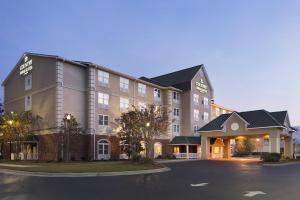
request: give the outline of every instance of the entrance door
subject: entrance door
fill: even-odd
[[[98,160],[109,160],[110,158],[110,145],[108,141],[106,140],[100,140],[98,143]]]

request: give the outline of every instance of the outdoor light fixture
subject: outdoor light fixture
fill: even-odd
[[[147,122],[146,125],[146,127],[149,127],[150,126],[150,122]]]
[[[12,122],[14,121],[10,120],[7,122],[11,125],[14,123]]]
[[[255,140],[258,142],[261,140],[258,138]]]
[[[69,120],[71,119],[71,115],[69,114],[68,113],[66,117],[68,121]]]

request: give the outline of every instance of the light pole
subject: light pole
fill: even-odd
[[[11,140],[12,130],[13,120],[9,120],[8,123],[10,128],[8,129],[10,130],[9,133],[10,131],[9,137],[10,143],[9,141],[10,145],[9,147],[10,149],[10,159],[11,161],[12,147]]]
[[[68,162],[70,158],[69,157],[70,152],[68,151],[70,150],[69,147],[70,143],[69,145],[70,141],[68,140],[70,140],[69,135],[70,137],[70,129],[69,124],[71,119],[71,115],[69,114],[68,113],[66,117],[67,121],[66,125],[67,135],[67,160]]]

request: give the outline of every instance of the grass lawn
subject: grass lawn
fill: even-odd
[[[21,162],[6,161],[8,162],[0,162],[0,169],[7,169],[23,171],[34,172],[38,172],[61,173],[69,173],[74,172],[72,173],[95,172],[113,172],[130,171],[143,170],[156,169],[164,167],[163,165],[155,164],[145,164],[135,163],[128,161],[109,161],[87,162],[80,162],[58,163],[31,162],[28,161],[26,162],[19,161]],[[2,163],[6,166],[1,166]]]

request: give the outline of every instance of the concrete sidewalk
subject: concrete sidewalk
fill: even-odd
[[[119,176],[134,175],[138,175],[149,174],[167,172],[171,170],[171,169],[167,167],[164,167],[164,168],[148,170],[129,171],[117,172],[98,172],[78,173],[57,173],[37,172],[30,172],[14,170],[2,169],[0,169],[0,173],[12,175],[26,176],[43,177],[89,177],[108,176]]]

